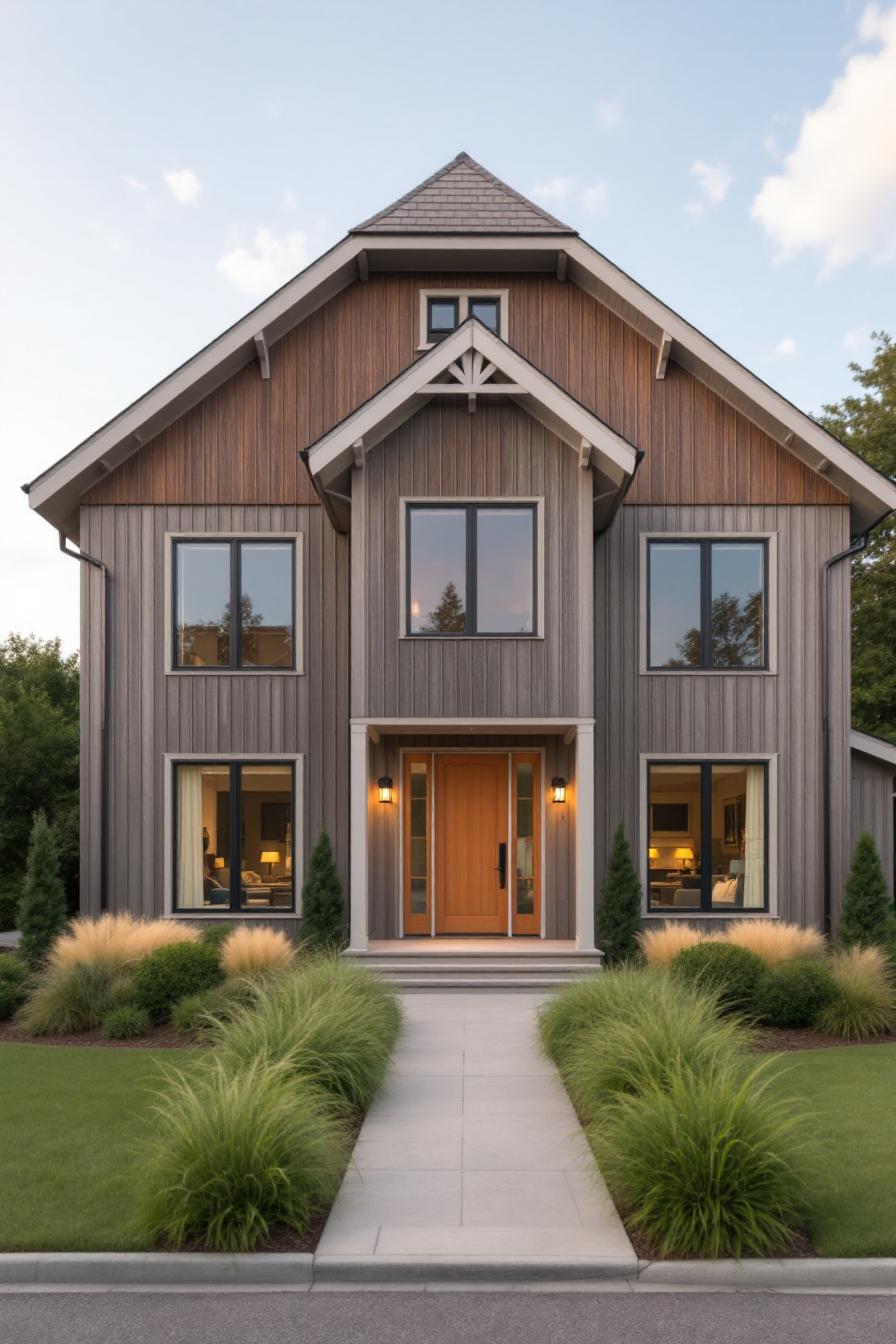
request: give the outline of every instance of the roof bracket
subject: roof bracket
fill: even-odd
[[[270,365],[269,352],[264,332],[262,331],[255,334],[254,338],[254,342],[262,379],[266,380],[270,380]]]
[[[579,465],[581,469],[587,469],[591,463],[592,444],[586,439],[582,438],[580,443],[579,452]]]
[[[790,448],[794,441],[795,436],[793,432],[791,431],[786,433],[782,441],[785,448]]]
[[[355,468],[363,469],[364,465],[364,445],[363,438],[358,438],[352,445]]]
[[[565,251],[562,250],[557,253],[556,280],[563,283],[566,279],[567,275],[568,255]]]
[[[472,415],[476,410],[476,394],[474,390],[468,393],[468,410]]]
[[[816,469],[818,473],[824,476],[831,470],[832,464],[828,458],[822,458],[819,462]]]
[[[369,259],[367,251],[362,249],[358,254],[357,258],[358,276],[359,280],[363,283],[369,279]]]
[[[664,331],[662,334],[659,346],[657,359],[655,376],[657,380],[664,380],[671,352],[672,344],[672,338],[670,334]]]

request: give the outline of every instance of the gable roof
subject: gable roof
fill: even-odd
[[[355,234],[370,233],[545,234],[575,234],[575,230],[564,224],[497,178],[462,151],[451,161],[408,193],[350,231]]]
[[[850,732],[850,744],[851,750],[871,757],[891,767],[896,773],[896,746],[882,738],[855,730]]]
[[[821,472],[850,499],[852,534],[863,532],[896,507],[896,485],[852,451],[571,231],[503,232],[499,234],[424,232],[379,233],[375,228],[354,231],[145,394],[24,487],[32,508],[76,541],[80,498],[89,488],[248,363],[265,356],[270,347],[349,284],[374,272],[406,269],[461,270],[529,270],[567,276],[712,389],[811,469]]]
[[[326,491],[354,464],[436,396],[466,396],[474,405],[478,397],[508,396],[576,452],[582,467],[594,467],[600,488],[595,510],[595,526],[599,530],[609,522],[622,492],[635,472],[640,455],[634,447],[472,316],[430,351],[397,376],[301,454],[324,503]],[[338,515],[331,515],[340,526]]]

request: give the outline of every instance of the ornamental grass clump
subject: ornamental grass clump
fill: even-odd
[[[759,981],[755,1003],[756,1017],[768,1026],[778,1028],[803,1028],[813,1025],[818,1015],[836,994],[836,985],[831,972],[826,965],[814,961],[798,960],[781,963],[766,969]]]
[[[640,1018],[608,1021],[583,1033],[566,1057],[562,1071],[570,1097],[584,1122],[595,1120],[616,1098],[667,1089],[684,1069],[701,1076],[734,1069],[739,1060],[745,1068],[752,1034],[734,1018],[719,1018],[714,998],[693,991],[668,977],[662,977],[660,996]]]
[[[168,920],[139,921],[127,913],[103,915],[97,918],[80,918],[72,922],[67,932],[54,943],[49,955],[49,963],[62,969],[84,962],[103,963],[113,967],[131,966],[161,946],[177,943],[198,941],[199,935],[194,929]]]
[[[815,1024],[820,1031],[850,1039],[865,1039],[896,1029],[896,993],[885,954],[879,948],[855,946],[835,952],[830,961],[830,969],[836,991],[818,1013]]]
[[[639,934],[638,939],[641,952],[646,962],[652,966],[666,966],[682,951],[703,942],[705,936],[701,931],[686,923],[667,920],[660,927],[648,929]]]
[[[826,951],[826,939],[817,929],[803,928],[795,924],[770,920],[739,920],[729,924],[724,933],[725,940],[757,955],[767,968],[799,959],[822,959]]]
[[[146,1146],[142,1222],[153,1240],[172,1247],[194,1244],[218,1252],[249,1252],[283,1227],[301,1236],[336,1194],[347,1157],[347,1135],[323,1093],[307,1080],[294,1078],[285,1068],[254,1060],[235,1072],[219,1060],[213,1059],[188,1073],[168,1072],[166,1089],[154,1107],[153,1134]]]
[[[209,989],[180,999],[173,1005],[170,1016],[171,1025],[179,1034],[199,1040],[210,1036],[220,1024],[231,1019],[237,1009],[254,1003],[257,991],[257,982],[247,979],[229,979]]]
[[[348,966],[337,957],[324,957],[319,961],[313,958],[299,972],[279,976],[261,987],[253,1006],[236,1009],[229,1021],[222,1022],[212,1034],[218,1056],[233,1073],[246,1068],[254,1061],[281,1067],[291,1075],[317,1084],[341,1110],[363,1113],[381,1085],[400,1023],[400,1007],[385,983],[361,968]]]
[[[97,1029],[108,1012],[133,998],[133,977],[129,971],[100,962],[80,962],[65,968],[49,967],[41,974],[17,1019],[29,1034],[41,1036],[74,1034]]]
[[[579,1040],[590,1029],[612,1021],[637,1020],[643,1015],[648,1015],[667,999],[663,978],[650,968],[623,966],[589,978],[572,982],[549,999],[539,1010],[538,1025],[543,1049],[562,1071],[568,1056]]]
[[[618,1095],[589,1128],[588,1134],[614,1197],[627,1214],[629,1226],[640,1231],[660,1255],[709,1258],[775,1255],[785,1251],[802,1219],[806,1168],[805,1145],[806,1119],[788,1102],[771,1096],[769,1060],[747,1071],[739,1059],[699,1072],[682,1065],[636,1094]]]
[[[150,1031],[152,1024],[147,1013],[132,1003],[124,1003],[108,1012],[103,1019],[101,1026],[103,1036],[109,1040],[129,1040],[143,1037]]]
[[[255,977],[288,970],[295,960],[295,946],[284,932],[264,926],[242,926],[235,929],[219,946],[220,965],[225,975],[229,977]]]
[[[750,1013],[754,1011],[756,993],[763,970],[763,965],[757,954],[718,939],[708,939],[702,943],[679,953],[670,964],[670,974],[684,983],[716,996],[719,1012]]]

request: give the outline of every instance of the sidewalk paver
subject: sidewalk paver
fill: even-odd
[[[518,1256],[530,1260],[634,1259],[634,1251],[600,1177],[556,1069],[539,1052],[534,1016],[542,995],[518,993],[454,994],[423,993],[404,996],[406,1020],[385,1088],[365,1119],[350,1167],[319,1244],[318,1257],[463,1256],[488,1260]]]

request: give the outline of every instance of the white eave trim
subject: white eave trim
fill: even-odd
[[[891,766],[896,772],[896,746],[880,738],[853,729],[850,733],[850,750],[876,759]]]
[[[476,351],[510,382],[486,384],[477,391],[505,392],[579,453],[583,442],[590,444],[618,480],[632,475],[638,462],[635,448],[517,353],[475,318],[471,318],[310,447],[306,458],[311,475],[325,485],[353,463],[353,445],[362,438],[366,453],[433,397],[444,393],[433,381],[468,351]],[[458,384],[445,384],[444,395],[463,390]]]

